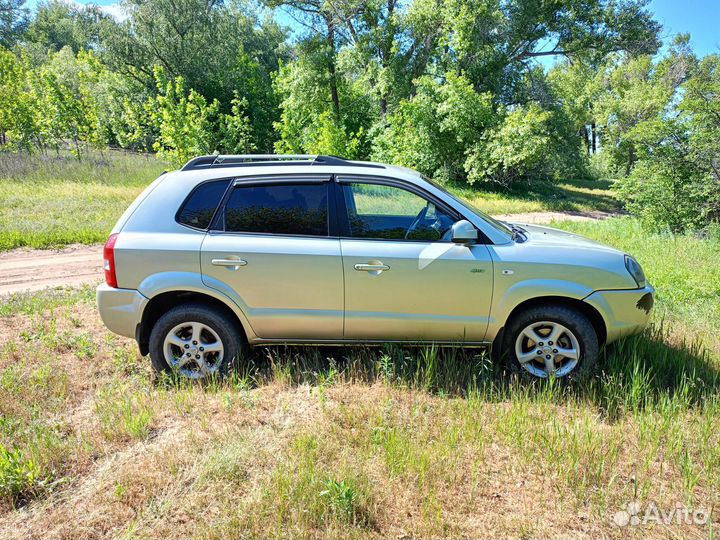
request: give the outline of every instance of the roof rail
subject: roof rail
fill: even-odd
[[[381,165],[368,163],[352,162],[340,157],[328,155],[288,154],[241,154],[237,155],[209,155],[197,157],[191,160],[182,167],[182,171],[227,167],[270,165],[274,166],[283,165],[328,165],[385,168]]]

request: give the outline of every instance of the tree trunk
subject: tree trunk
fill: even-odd
[[[591,124],[591,152],[593,155],[596,154],[597,149],[596,140],[597,142],[596,124],[594,121]]]
[[[583,142],[586,148],[587,153],[590,154],[591,148],[590,134],[590,130],[588,126],[586,124],[582,129],[582,136]]]
[[[332,103],[335,116],[338,122],[340,119],[340,102],[337,82],[336,63],[335,36],[335,32],[334,23],[329,14],[325,16],[328,29],[328,34],[327,38],[330,49],[330,55],[328,63],[328,70],[330,78],[330,86]]]
[[[390,60],[394,38],[394,29],[392,20],[395,8],[396,0],[387,0],[387,10],[385,30],[385,35],[383,41],[381,53],[382,68],[387,70],[390,64]],[[385,118],[387,111],[387,89],[383,88],[380,103],[380,108],[381,116]]]
[[[627,176],[631,173],[633,166],[635,162],[635,152],[634,147],[631,143],[629,146],[628,153],[628,159],[626,169],[626,176]]]

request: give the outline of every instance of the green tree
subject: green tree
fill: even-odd
[[[580,146],[572,126],[562,109],[547,110],[535,102],[510,111],[497,127],[484,133],[480,142],[469,151],[465,166],[468,182],[487,181],[506,186],[518,181],[554,179],[569,175],[582,174],[582,160],[578,160],[578,150]]]
[[[637,152],[637,163],[628,177],[620,180],[618,190],[628,209],[642,220],[649,228],[680,231],[706,228],[709,224],[720,222],[720,146],[717,139],[720,128],[720,55],[708,55],[688,72],[678,73],[677,63],[668,73],[684,79],[666,108],[654,118],[637,125],[632,132],[632,140]]]
[[[372,106],[371,98],[344,77],[337,80],[338,99],[344,104],[338,117],[331,88],[327,81],[330,74],[324,67],[326,50],[322,40],[305,42],[300,48],[304,53],[295,61],[282,66],[274,81],[275,92],[280,98],[280,119],[274,125],[280,139],[275,144],[276,151],[295,153],[326,153],[341,154],[351,158],[366,158],[370,152],[366,133],[373,121],[373,116],[369,111]]]
[[[231,114],[221,114],[219,126],[219,138],[217,146],[217,150],[225,154],[245,154],[250,153],[256,149],[252,135],[252,126],[250,121],[245,112],[248,106],[247,100],[236,94],[232,101]]]
[[[646,55],[627,59],[617,59],[608,63],[599,75],[603,88],[594,106],[597,119],[602,126],[604,148],[611,156],[614,164],[621,174],[628,175],[637,161],[638,157],[638,138],[644,138],[645,124],[664,116],[678,90],[691,74],[697,61],[688,46],[689,36],[681,34],[675,38],[668,54],[658,62],[654,62],[652,57]]]
[[[39,143],[40,134],[33,108],[33,101],[29,86],[31,73],[25,60],[17,57],[14,53],[0,47],[0,143],[9,145],[13,149],[33,150]]]
[[[168,78],[163,69],[158,67],[155,72],[158,95],[147,102],[145,108],[150,124],[157,129],[158,135],[153,146],[159,158],[179,167],[196,155],[213,153],[213,138],[212,123],[218,114],[219,104],[216,100],[208,104],[207,99],[193,89],[187,90],[183,77]]]
[[[396,109],[388,118],[388,125],[377,134],[374,147],[374,158],[415,168],[428,175],[441,180],[459,180],[463,177],[466,153],[471,147],[479,142],[486,129],[495,125],[500,119],[493,109],[492,95],[488,93],[478,94],[466,78],[450,73],[443,82],[428,76],[418,81],[418,91],[412,98],[402,101]]]
[[[283,57],[285,34],[271,19],[261,19],[248,4],[239,0],[225,3],[214,0],[128,0],[123,4],[130,18],[119,25],[106,30],[102,38],[103,57],[112,69],[138,82],[151,92],[155,92],[154,68],[159,65],[170,78],[182,77],[186,85],[212,102],[218,100],[221,112],[229,114],[235,93],[247,101],[247,113],[252,125],[253,142],[260,150],[269,151],[274,143],[273,123],[277,118],[277,102],[272,91],[271,73],[277,69],[279,59]]]
[[[558,103],[572,123],[576,134],[585,146],[589,154],[596,154],[599,150],[600,139],[598,113],[596,105],[603,92],[602,78],[597,76],[597,67],[586,61],[579,61],[571,62],[566,60],[553,68],[548,75],[548,81],[556,97]]]
[[[13,47],[24,33],[27,28],[28,20],[28,11],[24,6],[26,0],[0,0],[0,46],[8,48]]]
[[[489,179],[506,184],[516,178],[527,178],[535,172],[554,176],[562,170],[577,169],[569,164],[584,164],[578,134],[587,114],[563,112],[562,98],[534,61],[541,56],[561,56],[591,65],[617,50],[628,56],[657,51],[659,25],[652,19],[644,1],[576,0],[503,2],[499,0],[414,0],[404,7],[393,0],[348,0],[340,3],[321,0],[273,0],[271,5],[284,5],[302,25],[312,29],[300,37],[296,60],[280,70],[275,87],[281,98],[282,117],[276,124],[280,137],[277,150],[308,150],[322,129],[334,148],[358,148],[361,158],[369,153],[374,157],[412,166],[443,179],[463,180],[471,170],[472,180]],[[553,145],[551,152],[527,154],[516,164],[505,154],[515,149],[512,133],[522,127],[539,144],[546,140]],[[490,141],[487,129],[503,139],[502,147],[492,147],[496,159],[491,167],[480,155]],[[452,106],[482,102],[477,115],[461,107],[462,113],[454,115],[442,106],[451,97],[457,97]],[[530,112],[539,125],[531,126],[511,114],[517,109]],[[472,130],[462,129],[465,120],[476,122]],[[534,164],[535,157],[556,163]],[[368,140],[354,144],[360,133]],[[457,96],[443,94],[463,88]],[[506,117],[510,123],[502,130]]]
[[[111,17],[105,14],[98,6],[90,5],[84,6],[70,3],[59,0],[49,0],[38,5],[35,16],[29,26],[27,34],[27,39],[34,44],[39,46],[46,50],[57,51],[65,47],[70,47],[75,53],[92,48],[97,49],[100,44],[100,36],[106,27],[115,24]]]
[[[49,62],[36,70],[33,87],[36,121],[39,126],[45,144],[57,150],[69,142],[75,156],[80,160],[85,146],[104,147],[107,141],[99,125],[97,94],[97,84],[103,67],[91,51],[81,52],[76,56],[68,46],[50,56]]]

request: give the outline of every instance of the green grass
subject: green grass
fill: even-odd
[[[465,186],[451,186],[451,190],[463,198],[471,202],[479,209],[489,214],[494,215],[547,211],[557,211],[580,212],[598,211],[616,213],[622,210],[621,205],[612,192],[612,182],[604,180],[566,180],[557,184],[538,182],[528,185],[522,185],[509,190],[476,185],[472,188]]]
[[[61,288],[49,289],[40,293],[34,292],[28,292],[14,293],[3,297],[0,306],[0,317],[22,314],[27,315],[41,314],[62,306],[70,306],[82,302],[88,304],[95,302],[95,287],[88,285],[77,288]]]
[[[107,151],[102,154],[93,154],[80,163],[68,154],[29,155],[0,152],[0,250],[22,247],[45,248],[77,243],[91,244],[105,241],[114,223],[138,194],[164,170],[164,165],[154,157],[122,152]]]

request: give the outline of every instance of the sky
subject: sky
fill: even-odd
[[[649,7],[655,13],[655,17],[663,26],[662,37],[665,44],[669,43],[675,34],[689,32],[691,36],[691,44],[695,52],[700,56],[715,52],[720,53],[720,35],[718,23],[720,19],[720,0],[651,0]],[[93,3],[102,7],[109,13],[118,17],[121,13],[117,0],[70,0],[84,4]],[[25,5],[31,8],[37,6],[38,0],[29,0]]]
[[[689,32],[691,36],[691,45],[698,56],[702,56],[712,53],[720,53],[720,32],[718,32],[718,20],[720,16],[720,0],[652,0],[649,7],[655,14],[655,18],[663,25],[662,36],[664,42],[669,43],[675,34]]]

